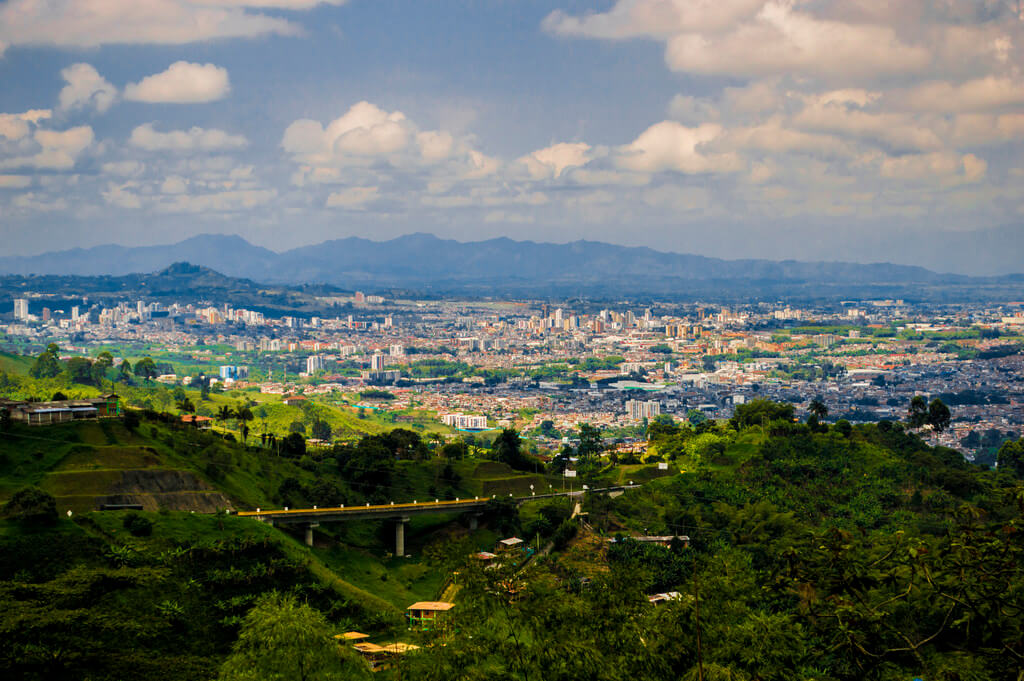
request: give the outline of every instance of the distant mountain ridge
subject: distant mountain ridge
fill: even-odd
[[[588,241],[557,244],[499,238],[474,242],[447,240],[421,232],[379,242],[352,236],[278,253],[252,244],[237,235],[200,235],[166,246],[127,247],[115,245],[54,252],[35,256],[0,257],[0,275],[42,275],[121,276],[132,273],[156,272],[183,261],[212,269],[231,277],[278,284],[326,284],[348,288],[407,289],[444,293],[457,292],[488,294],[613,293],[633,290],[649,294],[698,293],[721,289],[757,291],[766,297],[794,289],[811,290],[825,289],[836,295],[864,287],[963,286],[1013,280],[1013,277],[979,278],[933,272],[922,267],[882,263],[872,264],[755,260],[730,260]]]
[[[95,276],[157,271],[182,261],[209,267],[229,276],[292,283],[318,282],[335,283],[355,277],[400,281],[496,279],[505,278],[560,278],[641,275],[671,276],[686,279],[801,279],[821,277],[885,280],[929,279],[940,275],[920,267],[906,265],[754,260],[732,260],[657,251],[644,247],[629,247],[583,240],[562,244],[516,241],[505,237],[475,242],[457,242],[422,233],[416,233],[380,242],[353,236],[278,253],[252,244],[237,235],[202,234],[171,245],[134,247],[109,245],[50,252],[34,256],[0,256],[0,274],[61,274]]]

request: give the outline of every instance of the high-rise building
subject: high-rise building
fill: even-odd
[[[27,321],[29,317],[28,308],[28,299],[14,299],[14,316],[16,320]]]
[[[389,349],[390,355],[392,357],[403,357],[405,353],[403,344],[392,344]]]
[[[325,364],[323,355],[314,355],[307,358],[306,363],[306,373],[311,375],[319,371],[324,370]]]
[[[631,419],[640,420],[645,418],[650,419],[660,414],[660,402],[653,401],[627,400],[625,404],[626,413]]]
[[[72,321],[78,321],[80,314],[80,310],[79,306],[73,306],[71,309],[71,317]]]
[[[384,371],[384,363],[385,359],[383,354],[377,353],[371,356],[371,371]]]

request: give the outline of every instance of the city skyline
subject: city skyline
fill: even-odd
[[[556,242],[589,239],[716,256],[914,262],[915,243],[938,233],[1001,228],[1013,240],[1020,234],[1024,84],[1020,68],[1023,24],[1013,1],[858,3],[740,0],[722,3],[640,0],[454,4],[441,10],[412,3],[318,0],[156,0],[146,3],[32,2],[10,0],[0,7],[0,227],[10,256],[106,243],[161,244],[198,233],[236,234],[275,251],[352,235],[382,240],[419,230],[465,241],[498,236]],[[1006,239],[978,248],[1006,252]]]

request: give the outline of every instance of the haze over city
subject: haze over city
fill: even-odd
[[[0,6],[0,220],[5,256],[108,243],[159,245],[198,233],[239,234],[253,243],[279,251],[354,234],[380,240],[420,231],[465,241],[497,236],[558,242],[586,239],[729,258],[752,257],[904,263],[973,274],[1012,272],[1020,244],[1024,138],[1021,15],[1013,0],[963,0],[847,3],[801,0],[432,3],[294,0],[8,1]]]

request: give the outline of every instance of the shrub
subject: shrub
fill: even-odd
[[[149,536],[152,532],[153,522],[145,517],[135,513],[131,513],[126,515],[122,522],[124,528],[130,532],[133,536],[140,537]]]
[[[16,492],[4,507],[4,515],[22,523],[33,525],[53,525],[57,523],[58,517],[55,498],[48,493],[36,487],[24,487]]]

